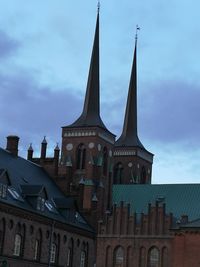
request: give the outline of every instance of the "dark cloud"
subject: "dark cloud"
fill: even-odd
[[[164,82],[146,87],[148,88],[139,98],[141,107],[139,108],[141,121],[140,126],[141,126],[141,130],[148,138],[150,140],[165,142],[185,142],[192,146],[196,146],[199,142],[200,125],[199,121],[200,107],[199,101],[200,97],[200,86],[191,83],[173,81],[169,82]]]
[[[54,142],[60,141],[61,137],[61,126],[67,125],[74,121],[82,109],[82,104],[83,100],[73,94],[71,90],[66,88],[62,90],[51,90],[51,88],[40,87],[34,78],[25,73],[22,73],[17,76],[4,76],[0,75],[0,134],[1,146],[5,146],[5,143],[1,141],[6,139],[4,138],[10,134],[16,134],[21,137],[23,149],[30,142],[37,146],[41,142],[43,135],[47,135],[47,138],[52,140]]]
[[[57,88],[41,87],[35,78],[24,72],[14,76],[10,76],[0,75],[0,145],[5,147],[5,137],[10,134],[18,134],[21,138],[22,150],[24,150],[31,141],[38,151],[39,146],[44,134],[50,140],[52,145],[61,140],[61,126],[68,125],[74,121],[79,115],[82,109],[83,103],[83,98],[75,94],[73,88]],[[158,84],[145,86],[147,89],[140,92],[138,101],[139,117],[139,131],[141,140],[147,139],[151,142],[170,143],[186,143],[193,147],[199,145],[199,139],[200,125],[199,121],[200,107],[199,103],[200,95],[200,88],[196,85],[172,81]],[[120,98],[115,101],[107,100],[102,103],[102,117],[109,129],[119,136],[123,123],[123,119],[126,100],[123,96],[123,102]]]
[[[5,32],[0,29],[0,58],[5,58],[9,56],[18,49],[19,45],[20,45],[19,42],[13,39]]]

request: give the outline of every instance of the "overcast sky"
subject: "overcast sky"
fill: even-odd
[[[109,130],[119,136],[122,127],[133,54],[135,29],[137,23],[140,27],[138,46],[138,101],[139,135],[144,146],[155,155],[153,169],[153,183],[182,183],[200,182],[200,124],[199,120],[200,108],[200,55],[199,51],[200,39],[199,1],[173,0],[164,1],[160,0],[142,1],[122,0],[101,0],[100,21],[101,94],[101,112],[102,118]],[[49,143],[49,155],[56,142],[61,142],[61,126],[70,124],[75,120],[82,110],[95,27],[97,1],[93,0],[81,1],[75,0],[71,1],[35,0],[0,0],[0,7],[0,146],[5,148],[6,136],[10,134],[16,134],[20,136],[20,154],[25,156],[28,145],[32,141],[35,152],[39,150],[41,140],[45,134]]]

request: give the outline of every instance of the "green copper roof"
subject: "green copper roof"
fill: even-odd
[[[172,212],[174,217],[178,218],[182,215],[188,215],[190,221],[195,219],[200,218],[200,184],[159,184],[151,185],[145,184],[147,185],[113,185],[113,203],[119,204],[120,200],[131,204],[131,212],[135,212],[140,213],[142,212],[147,213],[148,207],[148,203],[155,204],[156,200],[166,204],[166,212],[168,213]]]

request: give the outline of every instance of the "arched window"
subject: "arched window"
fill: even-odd
[[[20,234],[16,234],[15,237],[14,244],[14,248],[13,255],[15,256],[19,256],[21,255],[22,247],[22,238]]]
[[[121,162],[119,162],[115,165],[114,172],[114,183],[116,184],[120,184],[122,183],[122,179],[123,177],[122,178],[123,172],[123,166]]]
[[[140,248],[139,263],[139,267],[145,267],[146,265],[146,250],[143,246],[142,248]]]
[[[0,255],[4,254],[3,253],[4,240],[5,234],[5,219],[2,219],[0,222]]]
[[[109,245],[106,249],[106,260],[105,267],[107,267],[111,266],[111,259],[112,261],[111,256],[111,248]]]
[[[80,267],[85,267],[86,261],[86,252],[85,251],[81,251],[80,260]]]
[[[140,182],[141,184],[145,184],[147,181],[147,176],[145,167],[142,167],[141,174]]]
[[[162,265],[160,266],[164,267],[167,267],[169,265],[168,262],[169,257],[168,252],[168,248],[166,247],[165,246],[162,250],[162,258],[161,262],[162,260]]]
[[[34,260],[39,261],[40,261],[41,252],[42,238],[42,234],[41,229],[39,229],[36,235],[36,237],[34,249]]]
[[[67,253],[67,267],[72,267],[73,265],[73,249],[74,243],[72,237],[71,239],[68,246]]]
[[[103,152],[103,175],[106,176],[107,175],[107,171],[108,159],[108,154],[107,149],[108,148],[104,147]]]
[[[16,226],[15,234],[14,245],[13,255],[16,256],[21,257],[24,255],[24,251],[25,245],[24,247],[25,242],[26,232],[26,228],[25,224],[21,225],[19,222]]]
[[[127,263],[127,267],[132,267],[133,263],[133,249],[130,245],[127,249],[127,255],[126,259]]]
[[[148,255],[148,267],[159,267],[160,258],[160,254],[158,249],[155,247],[153,247],[149,250]]]
[[[115,251],[114,256],[114,266],[117,267],[122,267],[124,262],[124,252],[122,247],[118,247]]]
[[[51,247],[50,262],[51,263],[55,263],[56,261],[56,259],[57,247],[55,243],[52,243]]]
[[[77,149],[77,169],[81,170],[85,169],[86,152],[85,146],[82,144],[80,144]]]

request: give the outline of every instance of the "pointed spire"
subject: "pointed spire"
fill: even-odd
[[[30,143],[28,150],[29,151],[33,151],[32,143]]]
[[[136,31],[135,46],[133,62],[130,81],[126,109],[124,122],[123,129],[122,133],[120,137],[116,142],[116,146],[138,146],[142,148],[144,148],[138,137],[137,126],[137,30],[139,30],[139,28],[137,25]]]
[[[98,3],[97,18],[96,25],[95,34],[92,53],[89,72],[87,86],[84,105],[82,113],[80,117],[71,125],[69,125],[73,127],[92,126],[99,126],[106,129],[106,128],[100,117],[100,97],[99,93],[100,89],[99,68],[99,5]]]

